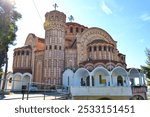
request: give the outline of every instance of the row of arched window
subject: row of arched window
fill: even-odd
[[[90,86],[90,80],[89,75],[86,79],[85,81],[82,77],[81,80],[81,86]],[[123,86],[125,82],[126,83],[125,79],[124,81],[123,78],[123,77],[119,75],[117,78],[117,86]],[[107,85],[107,80],[106,79],[102,79],[102,75],[99,75],[98,81],[99,79],[99,84],[103,84]],[[93,76],[92,77],[92,86],[96,85],[94,84],[94,80],[95,80]],[[108,83],[108,86],[110,86],[110,83]]]
[[[79,29],[81,28],[77,27],[75,27],[75,28],[71,26],[69,29],[69,33],[71,33],[76,32],[76,33],[80,32],[80,33],[84,31],[84,28]]]
[[[114,48],[109,46],[99,46],[101,45],[97,46],[95,45],[93,46],[89,46],[89,52],[96,51],[105,51],[114,52]]]
[[[14,52],[14,56],[21,55],[29,55],[29,50],[25,50],[27,51],[23,50],[21,51],[16,51]]]
[[[45,49],[48,50],[53,50],[51,49],[58,50],[62,50],[62,47],[57,45],[51,46],[53,45],[47,45]]]

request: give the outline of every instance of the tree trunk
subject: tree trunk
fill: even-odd
[[[7,52],[7,48],[5,51],[5,57],[6,61],[5,68],[4,76],[3,80],[2,89],[4,92],[6,81],[7,72],[8,66],[8,61]]]

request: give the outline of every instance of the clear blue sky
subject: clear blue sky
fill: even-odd
[[[131,67],[140,68],[140,65],[145,65],[146,57],[145,52],[145,48],[150,48],[150,0],[16,0],[16,10],[22,14],[22,19],[19,21],[17,23],[19,29],[17,33],[17,38],[16,43],[18,44],[14,47],[11,47],[9,53],[9,70],[13,69],[12,68],[13,49],[19,47],[23,46],[26,38],[29,33],[34,33],[38,36],[44,38],[44,32],[43,25],[45,18],[45,13],[54,9],[52,4],[56,3],[59,5],[58,10],[64,12],[67,16],[73,15],[75,20],[73,21],[89,27],[99,27],[107,31],[113,38],[117,42],[117,46],[120,52],[126,55],[126,59],[127,67]],[[37,5],[35,9],[34,3]],[[37,8],[39,13],[38,14],[36,8]],[[68,22],[68,17],[67,20]]]

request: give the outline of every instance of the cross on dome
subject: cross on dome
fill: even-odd
[[[68,18],[70,22],[74,21],[74,18],[71,14]]]
[[[53,6],[56,11],[56,8],[58,8],[58,5],[55,3]]]

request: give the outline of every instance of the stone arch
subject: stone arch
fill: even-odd
[[[115,64],[111,62],[110,62],[106,64],[106,68],[111,71],[111,70],[115,68]]]
[[[21,91],[22,87],[22,74],[17,72],[17,73],[14,74],[13,79],[13,83],[12,90],[15,91]]]
[[[111,72],[112,81],[114,86],[118,86],[118,76],[121,76],[123,80],[123,86],[129,86],[129,82],[128,75],[127,71],[122,67],[118,66],[120,67],[115,67]]]
[[[109,34],[110,33],[108,33],[104,30],[100,28],[96,27],[91,27],[93,28],[90,28],[84,31],[80,36],[80,38],[83,40],[77,40],[80,41],[86,41],[82,39],[86,39],[85,38],[89,39],[94,36],[99,37],[100,37],[105,40],[105,41],[110,42],[113,44],[114,44],[114,40],[112,38]],[[99,38],[95,38],[91,40],[88,41],[91,42],[96,39],[97,39]],[[87,38],[88,37],[90,38]]]
[[[31,45],[32,49],[33,48],[35,44],[35,39],[34,41],[35,35],[35,34],[30,33],[30,35],[29,33],[27,37],[24,45]]]
[[[68,69],[64,71],[63,76],[63,85],[64,87],[73,86],[73,80],[74,72],[70,69]]]
[[[13,73],[11,72],[9,72],[6,77],[7,81],[6,79],[5,88],[5,89],[10,90],[12,89],[13,79]]]
[[[108,70],[103,67],[96,67],[91,73],[91,74],[94,78],[94,82],[95,86],[106,86],[104,85],[110,86],[112,81],[111,82],[110,75],[110,74]]]
[[[117,67],[122,67],[124,66],[120,63],[118,63],[114,66]]]
[[[86,79],[90,76],[90,72],[86,69],[84,68],[80,68],[75,72],[74,77],[74,86],[81,86],[81,82],[82,84],[81,80],[82,78],[85,83],[85,86],[87,81]]]
[[[92,63],[88,63],[83,67],[86,69],[90,71],[92,71],[94,69],[94,65]]]
[[[102,67],[106,68],[106,65],[104,63],[98,62],[100,63],[96,63],[94,66],[95,68],[98,67]]]
[[[132,85],[142,85],[142,79],[140,75],[140,73],[137,69],[133,68],[132,67],[129,71],[129,76],[131,84]]]
[[[29,73],[24,73],[22,77],[22,85],[26,85],[27,86],[31,84],[32,79],[32,75]]]
[[[142,84],[140,85],[146,85],[146,77],[144,73],[140,70],[139,73],[141,78]]]
[[[105,41],[115,46],[116,44],[116,43],[108,33],[102,29],[94,27],[92,28],[90,28],[86,30],[82,33],[78,35],[77,36],[77,46],[78,50],[77,50],[79,54],[77,60],[78,58],[78,64],[84,62],[82,61],[86,61],[88,58],[88,52],[87,45],[96,39],[100,39]]]

